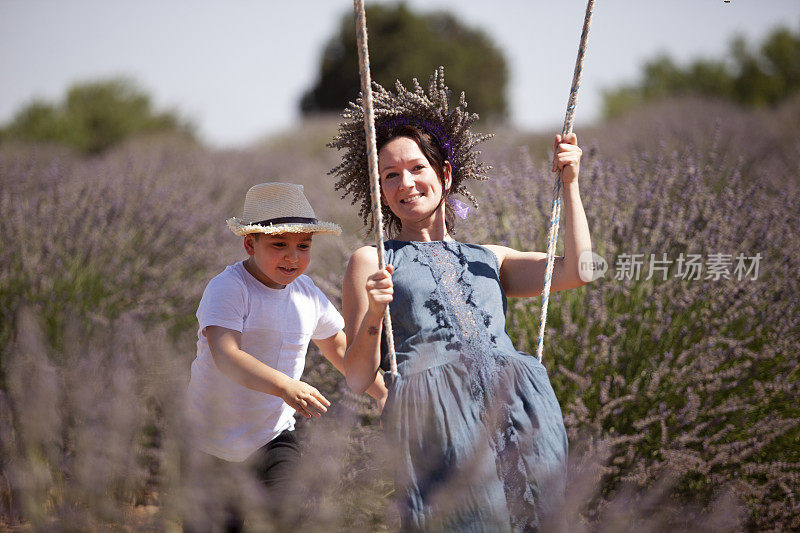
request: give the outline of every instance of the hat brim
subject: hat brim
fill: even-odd
[[[328,222],[318,222],[314,224],[298,223],[291,223],[272,225],[245,224],[235,218],[230,218],[226,222],[229,229],[235,234],[239,236],[255,233],[260,233],[270,235],[286,233],[303,233],[324,234],[341,235],[341,227],[336,224]]]

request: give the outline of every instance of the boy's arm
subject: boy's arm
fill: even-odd
[[[294,379],[279,371],[272,368],[241,349],[241,332],[219,326],[207,326],[204,331],[215,364],[221,372],[243,386],[253,390],[280,397],[290,406],[307,418],[325,413],[330,403],[317,389],[304,382]]]
[[[346,349],[346,337],[344,331],[340,330],[337,334],[325,339],[317,339],[313,341],[325,358],[343,375],[345,375],[344,356]],[[367,394],[376,399],[381,410],[389,391],[385,387],[382,375],[378,374],[374,382],[366,390]]]

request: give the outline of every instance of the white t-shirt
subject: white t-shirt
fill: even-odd
[[[197,446],[203,451],[229,461],[241,461],[285,430],[294,428],[294,410],[279,397],[248,389],[222,373],[215,365],[203,330],[208,326],[219,326],[242,332],[241,349],[271,367],[297,380],[302,376],[308,344],[311,339],[326,339],[338,333],[345,325],[342,316],[308,276],[301,275],[283,289],[272,289],[259,282],[239,262],[228,267],[210,281],[205,290],[197,311],[199,326],[196,358],[192,364],[188,395],[189,407],[199,425]]]

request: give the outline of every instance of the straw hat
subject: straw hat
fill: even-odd
[[[337,224],[318,221],[312,208],[304,194],[302,185],[286,183],[264,183],[251,187],[246,194],[242,217],[229,218],[226,223],[233,233],[239,236],[255,233],[271,234],[290,233],[341,234],[341,229]]]

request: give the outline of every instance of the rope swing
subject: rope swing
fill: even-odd
[[[383,244],[384,236],[382,215],[380,207],[380,189],[372,93],[367,36],[366,20],[363,0],[354,0],[355,20],[358,47],[359,67],[364,115],[364,126],[366,138],[367,157],[370,177],[370,188],[372,207],[373,226],[375,230],[375,239],[378,257],[378,268],[382,271],[385,267],[385,261]],[[397,367],[390,310],[387,305],[384,316],[384,324],[390,360],[390,370],[393,383],[397,373]]]
[[[370,181],[371,211],[378,257],[379,269],[385,269],[383,223],[380,205],[380,190],[372,92],[368,50],[366,20],[363,0],[354,0],[354,5],[362,98],[367,157]],[[546,320],[561,210],[561,193],[562,185],[561,172],[559,168],[555,176],[554,197],[549,226],[545,276],[542,297],[541,318],[536,356],[541,361]],[[573,132],[574,117],[588,37],[595,0],[588,0],[576,63],[562,133],[562,139]],[[393,381],[397,373],[397,366],[389,307],[387,306],[384,317],[384,323],[390,360],[390,369]]]
[[[561,210],[561,190],[562,184],[561,169],[558,169],[555,179],[553,203],[548,234],[548,243],[546,261],[546,269],[542,299],[541,316],[536,357],[541,362],[543,354],[543,343],[551,283]],[[594,0],[588,0],[573,78],[562,133],[562,142],[564,137],[572,133],[578,92],[580,84],[585,54],[594,6]]]

